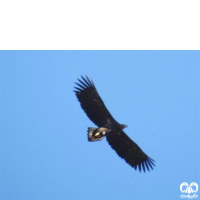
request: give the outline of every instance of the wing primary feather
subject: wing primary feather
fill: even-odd
[[[84,90],[86,88],[84,86],[78,83],[76,83],[78,86]]]
[[[144,162],[142,162],[143,171],[145,172],[145,169]]]
[[[139,168],[140,173],[141,171],[141,163],[138,164]]]
[[[155,165],[152,160],[154,160],[148,157],[148,161],[153,165],[155,166]]]
[[[85,86],[85,88],[88,88],[88,84],[87,86],[86,83],[85,84],[82,80],[78,79],[78,80],[81,84]]]
[[[90,84],[91,87],[93,87],[93,85],[90,79],[86,76],[87,79]]]
[[[145,160],[145,164],[148,170],[148,172],[149,170],[150,172],[149,167],[146,161]]]
[[[82,91],[83,90],[77,87],[73,87],[76,89],[75,91],[76,93]],[[77,90],[77,91],[76,91]]]
[[[92,86],[95,87],[94,82],[91,78],[91,80]]]
[[[82,76],[81,75],[82,78],[88,86],[89,87],[90,87],[90,83],[85,79],[87,78],[85,78]]]
[[[136,166],[131,166],[134,167],[135,171],[136,170]]]
[[[152,159],[153,158],[147,157],[154,162],[156,161]]]
[[[138,165],[134,166],[135,170],[137,170],[137,166]]]
[[[151,168],[152,170],[153,168],[150,162],[149,161],[148,159],[147,162]]]

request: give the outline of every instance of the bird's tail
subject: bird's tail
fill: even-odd
[[[103,139],[106,133],[106,131],[104,130],[101,129],[103,128],[94,128],[88,127],[88,141],[99,141]]]

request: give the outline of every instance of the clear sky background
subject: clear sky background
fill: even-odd
[[[0,51],[0,154],[0,200],[64,200],[68,199],[77,200],[85,199],[94,200],[149,199],[181,199],[180,184],[184,182],[195,182],[200,185],[200,51],[195,51]],[[125,131],[142,149],[145,153],[156,161],[156,167],[148,173],[136,171],[123,161],[108,144],[105,139],[99,142],[87,142],[87,127],[95,126],[88,118],[81,108],[79,103],[73,91],[74,84],[81,75],[86,75],[94,80],[97,89],[106,106],[117,121],[128,125]]]

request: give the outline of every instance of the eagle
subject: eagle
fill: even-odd
[[[95,127],[97,128],[91,127],[88,128],[88,141],[99,141],[106,137],[107,141],[111,147],[115,150],[118,155],[128,163],[131,167],[135,168],[135,170],[139,169],[139,171],[143,170],[145,172],[146,168],[149,172],[155,165],[155,161],[144,153],[139,146],[128,137],[123,130],[128,125],[123,124],[119,124],[112,116],[106,107],[99,94],[98,93],[96,88],[92,79],[90,80],[86,75],[85,77],[81,76],[82,79],[78,79],[78,82],[74,83],[77,85],[74,91],[82,108],[91,121],[99,127]]]

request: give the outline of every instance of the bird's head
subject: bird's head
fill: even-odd
[[[127,127],[128,126],[124,124],[120,124],[120,128],[123,129]]]

